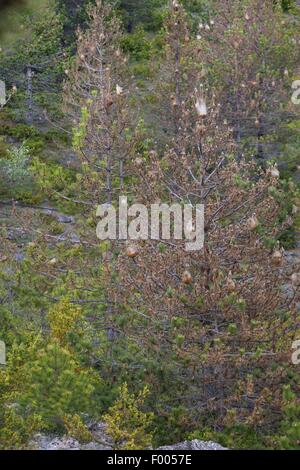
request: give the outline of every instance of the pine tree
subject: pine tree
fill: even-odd
[[[88,191],[90,202],[96,204],[100,202],[112,202],[114,192],[124,187],[124,165],[129,151],[126,136],[128,117],[126,102],[127,88],[123,82],[126,65],[126,58],[122,55],[120,43],[121,37],[120,21],[112,14],[111,7],[98,1],[96,7],[92,7],[89,12],[90,22],[90,27],[85,33],[79,32],[76,59],[71,69],[66,71],[68,77],[64,94],[67,107],[73,118],[74,129],[73,144],[84,167],[88,167],[89,171],[86,177],[84,170],[82,181]],[[116,188],[112,187],[117,183]]]
[[[138,327],[131,331],[148,355],[156,358],[163,371],[165,364],[172,369],[173,381],[178,392],[176,399],[187,408],[189,414],[195,422],[209,423],[214,426],[224,426],[231,412],[240,423],[245,421],[258,429],[268,425],[273,419],[273,410],[282,411],[282,399],[269,401],[280,385],[288,380],[287,363],[297,321],[296,304],[299,297],[299,287],[291,297],[281,286],[287,284],[294,268],[288,265],[277,239],[281,232],[290,222],[293,207],[290,203],[288,217],[279,223],[283,200],[285,196],[277,167],[271,167],[265,172],[257,168],[255,163],[241,158],[238,164],[235,158],[235,143],[227,124],[220,125],[223,110],[215,90],[206,91],[201,85],[201,62],[199,63],[198,48],[189,48],[189,37],[183,34],[184,42],[178,43],[185,19],[181,6],[174,0],[169,20],[168,47],[172,61],[167,69],[171,72],[168,84],[176,90],[170,100],[175,110],[176,134],[173,145],[168,147],[161,157],[153,150],[140,167],[141,192],[139,198],[146,206],[148,201],[167,201],[171,203],[188,204],[193,208],[198,203],[205,204],[205,244],[203,249],[192,253],[185,250],[183,241],[175,240],[142,241],[136,245],[134,259],[124,250],[119,262],[124,294],[134,313],[144,312],[146,325],[141,336]],[[185,71],[173,65],[175,60],[181,66],[186,63]],[[176,392],[172,386],[172,398]]]
[[[73,135],[73,144],[81,164],[81,172],[78,177],[83,211],[88,214],[92,222],[92,230],[85,232],[85,243],[92,248],[95,243],[95,217],[97,204],[106,204],[108,212],[112,204],[118,201],[119,196],[126,194],[129,178],[128,171],[130,159],[136,145],[138,129],[133,131],[132,116],[127,105],[127,97],[129,93],[126,70],[127,60],[123,55],[121,48],[121,24],[108,4],[99,1],[89,10],[90,28],[84,32],[79,32],[76,59],[71,69],[67,71],[68,79],[65,86],[65,100],[67,108],[73,117],[74,130]],[[118,252],[118,241],[108,241],[102,244],[102,258],[96,262],[101,263],[100,276],[96,281],[95,293],[99,307],[99,312],[94,321],[94,326],[99,325],[96,334],[106,349],[104,356],[106,371],[110,380],[115,381],[114,371],[116,362],[115,351],[122,356],[122,345],[119,351],[118,306],[112,293],[112,286],[118,287],[118,280],[115,265]],[[90,270],[95,270],[95,260],[91,259]],[[119,341],[124,343],[124,337]]]

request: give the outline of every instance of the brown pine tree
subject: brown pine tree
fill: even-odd
[[[167,86],[176,90],[169,98],[173,106],[176,131],[173,144],[166,148],[162,155],[153,150],[136,169],[140,172],[140,185],[139,200],[145,204],[161,202],[187,204],[194,208],[198,204],[205,204],[205,244],[202,250],[191,252],[185,250],[185,240],[165,239],[138,242],[134,246],[134,256],[124,249],[118,263],[122,287],[122,301],[136,317],[136,329],[129,323],[124,330],[136,339],[149,357],[155,357],[165,374],[171,373],[173,385],[165,407],[174,401],[186,407],[195,424],[201,419],[208,423],[211,416],[215,427],[227,425],[233,415],[238,422],[246,422],[258,428],[266,427],[280,420],[282,404],[280,387],[287,381],[292,341],[299,325],[296,308],[299,297],[299,287],[287,288],[292,273],[300,268],[289,266],[277,239],[283,229],[290,224],[290,217],[279,224],[280,206],[279,199],[284,196],[277,168],[272,166],[265,172],[257,168],[255,163],[242,158],[237,162],[235,156],[235,144],[231,131],[221,118],[225,112],[219,104],[217,92],[206,91],[199,78],[202,68],[197,48],[186,47],[187,40],[178,44],[178,39],[187,27],[181,6],[175,0],[169,17],[168,50],[172,60],[165,69],[170,71]],[[162,391],[167,386],[150,375],[149,379]],[[186,64],[184,74],[173,64]],[[145,324],[142,330],[138,321],[142,316]],[[164,415],[167,409],[160,403],[160,412]]]

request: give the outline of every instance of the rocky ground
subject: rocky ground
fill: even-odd
[[[41,434],[36,435],[30,443],[29,448],[36,450],[50,450],[48,451],[57,450],[114,450],[112,440],[105,432],[105,423],[98,423],[91,427],[90,430],[93,436],[94,440],[88,443],[81,443],[77,440],[71,437],[65,436],[61,437],[55,436],[48,436]],[[159,447],[158,450],[188,450],[192,451],[215,450],[226,450],[225,448],[214,442],[210,441],[190,440],[192,441],[186,441],[167,446]]]

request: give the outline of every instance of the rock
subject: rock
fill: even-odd
[[[80,244],[80,239],[76,232],[64,232],[64,233],[58,236],[57,239],[58,241],[63,242],[69,242],[72,244]]]
[[[14,257],[16,261],[21,262],[25,259],[25,255],[23,253],[19,252],[17,252]]]
[[[57,221],[61,223],[68,224],[68,223],[72,223],[74,222],[74,218],[70,216],[67,216],[59,214],[57,216]]]
[[[32,440],[29,444],[29,448],[37,450],[79,450],[80,446],[78,442],[74,439],[69,437],[61,437],[63,438],[47,436],[42,434],[36,434]]]
[[[22,238],[25,238],[26,236],[26,231],[21,228],[17,227],[14,228],[9,230],[7,235],[7,239],[12,241],[16,241]]]
[[[113,440],[106,432],[106,424],[103,422],[99,422],[97,423],[89,426],[89,429],[92,434],[97,442],[98,443],[109,448],[113,448]]]
[[[113,450],[112,441],[104,432],[104,427],[100,425],[99,429],[92,432],[95,436],[98,434],[97,441],[92,441],[89,443],[81,443],[74,438],[65,436],[63,437],[53,437],[40,434],[36,435],[29,445],[29,449],[40,450],[46,450],[50,451],[57,450]],[[217,443],[210,441],[191,440],[193,441],[186,441],[173,445],[160,447],[156,450],[175,450],[198,451],[221,450],[228,450]]]
[[[113,442],[110,436],[106,435],[106,424],[102,422],[97,423],[90,423],[88,427],[94,439],[88,443],[82,443],[74,438],[67,436],[60,437],[56,436],[51,436],[40,434],[35,435],[31,442],[30,441],[29,447],[38,450],[113,450]]]
[[[74,223],[74,217],[58,213],[54,209],[48,208],[50,209],[46,209],[42,212],[46,215],[51,217],[57,221],[57,222],[65,224],[70,224]]]
[[[70,234],[70,239],[71,243],[76,244],[80,244],[80,237],[79,239],[78,235],[74,232]]]
[[[177,444],[167,446],[159,447],[158,450],[190,450],[194,451],[197,450],[201,451],[212,450],[227,450],[227,449],[216,443],[211,441],[201,441],[196,439],[196,440],[189,441],[185,441]]]
[[[93,441],[89,443],[81,443],[75,439],[71,437],[53,437],[42,435],[36,435],[29,445],[29,448],[36,450],[46,450],[50,451],[61,450],[112,450],[112,448],[107,445],[104,445],[97,442]]]
[[[72,437],[66,436],[60,437],[41,434],[36,434],[30,443],[29,448],[36,450],[113,450],[113,441],[106,431],[106,424],[103,422],[89,422],[87,426],[93,437],[92,441],[88,443],[81,443]],[[185,450],[189,451],[202,450],[228,450],[215,442],[209,441],[191,440],[171,445],[159,447],[157,450]]]
[[[111,447],[106,446],[99,443],[93,441],[93,442],[86,444],[81,445],[80,450],[113,450],[113,448]]]

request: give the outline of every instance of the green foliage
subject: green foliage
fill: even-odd
[[[281,2],[282,8],[284,12],[288,12],[294,9],[296,4],[295,0],[281,0]]]
[[[139,0],[138,2],[135,0],[118,0],[118,6],[121,13],[123,17],[124,21],[126,27],[129,32],[138,25],[142,24],[147,30],[156,31],[162,26],[163,19],[166,8],[167,2],[164,0]]]
[[[146,385],[136,396],[129,393],[127,383],[124,383],[120,388],[119,393],[119,397],[103,417],[107,425],[107,431],[114,441],[115,449],[138,450],[144,450],[152,446],[152,434],[149,430],[153,420],[153,413],[143,411],[145,400],[149,394],[149,390]]]
[[[68,435],[74,438],[80,442],[91,442],[93,439],[91,432],[90,432],[80,416],[78,415],[75,415],[71,416],[66,416],[64,419],[64,425],[67,431]]]
[[[31,161],[30,168],[30,172],[34,177],[40,192],[58,202],[62,203],[62,201],[58,193],[65,190],[66,195],[73,195],[72,191],[75,180],[74,171],[65,167],[61,164],[50,162],[43,162],[40,158],[36,157]]]
[[[78,128],[73,129],[73,142],[72,140],[73,147],[76,151],[80,150],[83,144],[86,137],[86,131],[89,118],[89,113],[88,108],[85,107],[81,109],[81,119]]]
[[[28,110],[27,79],[25,73],[25,69],[28,64],[33,65],[36,69],[32,82],[33,90],[34,117],[41,117],[48,103],[52,110],[59,108],[53,104],[58,104],[57,95],[60,89],[61,78],[68,55],[67,51],[63,56],[61,51],[62,47],[63,29],[60,15],[55,10],[55,5],[52,0],[48,0],[39,8],[34,8],[20,12],[18,29],[22,28],[22,37],[17,35],[9,41],[9,50],[13,49],[13,54],[8,53],[5,46],[0,53],[0,66],[2,75],[5,79],[7,87],[16,86],[16,92],[7,106],[12,109],[19,123],[28,119]],[[42,106],[38,99],[43,96],[47,98]]]
[[[284,412],[284,416],[281,427],[281,435],[279,439],[279,444],[282,449],[292,450],[300,449],[300,407],[299,400],[296,393],[292,389],[291,385],[287,385],[284,387],[283,394],[284,406],[283,410]]]
[[[133,33],[128,34],[124,35],[122,42],[123,49],[125,53],[129,53],[131,58],[137,61],[146,60],[150,58],[150,56],[152,45],[151,41],[147,35],[146,35],[145,31],[141,25],[135,29]]]
[[[1,130],[7,135],[14,137],[19,140],[23,140],[39,136],[39,132],[32,126],[30,126],[26,124],[19,124],[15,125],[2,125]]]
[[[16,199],[22,199],[26,191],[32,192],[33,186],[33,179],[31,174],[29,165],[30,157],[30,150],[25,143],[20,146],[6,147],[6,153],[4,154],[4,158],[0,159],[0,180],[1,186],[0,193],[4,195],[4,197],[13,197]]]
[[[50,335],[53,339],[58,341],[62,346],[65,346],[67,342],[67,337],[76,331],[79,333],[79,329],[78,324],[83,315],[81,309],[77,306],[72,305],[67,298],[63,299],[49,311],[48,316],[48,320],[50,328]]]
[[[76,31],[78,27],[85,27],[88,19],[87,15],[87,11],[88,7],[94,0],[77,0],[75,4],[73,0],[56,0],[56,6],[57,10],[60,16],[63,27],[64,37],[64,44],[68,47],[74,48],[73,47],[75,41],[75,37]]]
[[[297,166],[300,159],[300,139],[299,135],[300,123],[299,119],[295,119],[290,122],[284,126],[280,128],[277,135],[277,139],[280,152],[278,160],[280,168],[282,175],[285,179],[294,178],[294,176],[297,171]]]
[[[203,430],[194,432],[189,435],[189,439],[210,440],[217,442],[230,449],[251,449],[262,450],[267,448],[267,440],[264,435],[259,435],[255,428],[249,425],[236,423],[229,425],[221,432],[214,431],[210,428],[204,428]],[[234,410],[231,414],[229,409],[229,413],[234,417]]]
[[[81,419],[77,415],[81,413],[88,413],[92,417],[98,407],[95,391],[102,387],[99,377],[94,372],[77,361],[72,350],[61,346],[55,339],[51,340],[46,344],[41,335],[35,337],[30,333],[24,334],[21,344],[14,343],[10,349],[8,354],[6,367],[0,370],[0,394],[1,398],[0,415],[1,428],[0,433],[0,441],[3,448],[19,448],[26,445],[33,433],[42,430],[52,430],[61,431],[65,429],[70,433],[86,439],[88,434]]]
[[[37,415],[31,415],[25,418],[20,415],[14,408],[13,403],[6,409],[0,409],[0,423],[1,427],[0,434],[0,450],[16,450],[25,449],[28,444],[29,437],[42,428],[41,418]]]
[[[32,414],[38,415],[41,419],[44,428],[60,429],[63,425],[65,416],[71,414],[76,414],[76,412],[88,412],[92,413],[94,403],[93,396],[96,382],[96,376],[88,370],[81,367],[72,356],[71,352],[61,347],[56,342],[52,342],[42,349],[36,351],[32,361],[24,364],[12,374],[13,378],[18,373],[26,380],[19,386],[23,393],[18,396],[18,406],[21,416],[28,416]],[[9,381],[10,369],[12,366],[9,361],[7,375]],[[16,363],[16,357],[11,361]]]
[[[7,160],[2,161],[1,169],[10,182],[17,184],[24,178],[29,176],[28,166],[29,156],[29,152],[28,148],[23,144],[20,148],[14,147],[8,152],[8,156]]]

